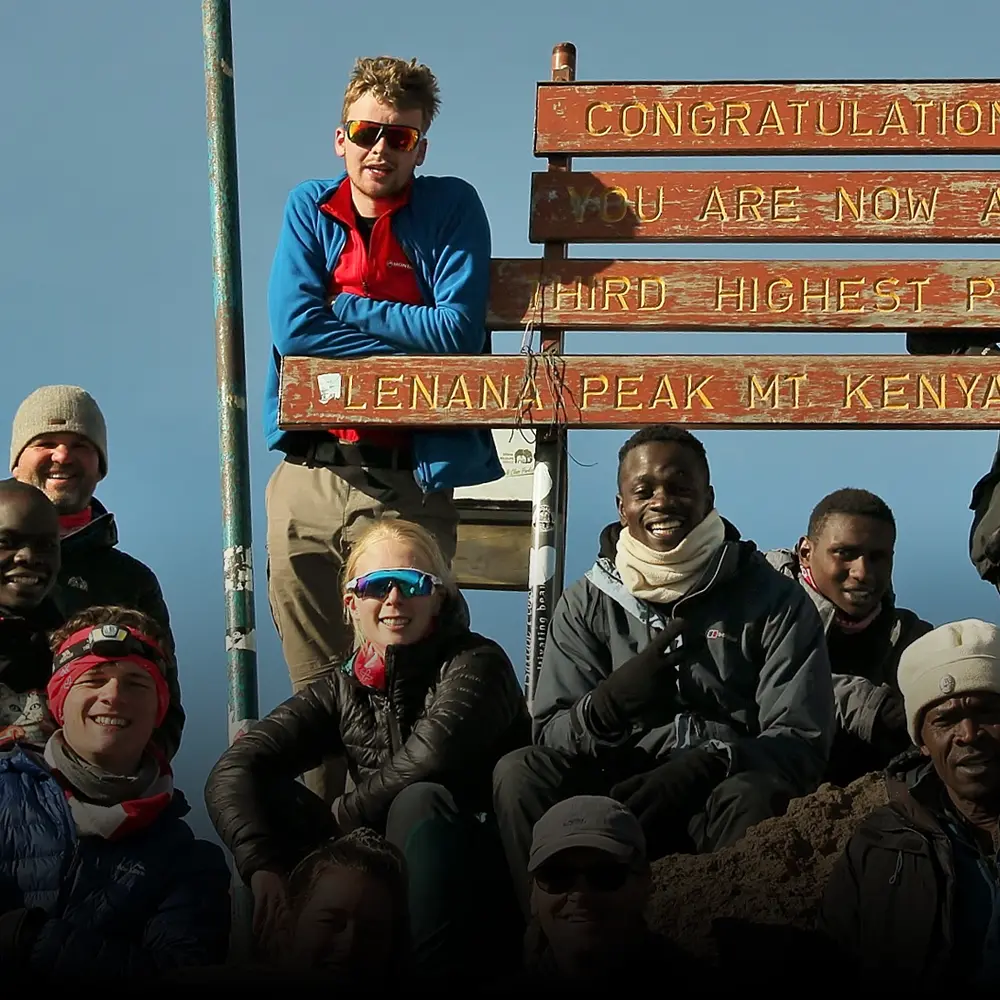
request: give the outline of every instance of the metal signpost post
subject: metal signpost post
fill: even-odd
[[[240,241],[230,0],[202,0],[212,231],[214,304],[217,351],[218,400],[223,527],[229,738],[231,743],[258,714],[249,461]],[[244,957],[248,954],[253,900],[234,872],[234,951]]]

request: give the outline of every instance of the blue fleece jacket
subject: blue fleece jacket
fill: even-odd
[[[486,212],[473,186],[456,177],[416,177],[408,203],[392,216],[393,233],[412,263],[425,305],[417,306],[341,293],[327,306],[329,278],[348,239],[344,225],[318,209],[346,179],[346,173],[333,180],[308,180],[297,186],[289,196],[271,274],[268,299],[272,339],[272,361],[267,374],[265,405],[265,433],[270,450],[287,450],[287,434],[278,428],[278,391],[281,357],[359,358],[373,355],[482,354],[486,341],[485,321],[489,291],[491,240]],[[489,429],[416,430],[413,435],[415,478],[424,492],[481,484],[502,478],[503,472]]]

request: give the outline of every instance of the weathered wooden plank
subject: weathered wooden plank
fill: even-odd
[[[870,81],[791,83],[769,82],[666,82],[539,84],[537,88],[535,154],[596,155],[765,153],[878,152],[994,152],[1000,150],[1000,80],[957,82]]]
[[[895,172],[683,171],[669,172],[533,173],[529,238],[532,242],[561,241],[580,243],[682,240],[895,241],[994,239],[1000,236],[1000,171]]]
[[[459,522],[456,553],[452,563],[453,572],[460,587],[474,589],[524,591],[528,589],[528,572],[532,533],[531,524],[510,524],[498,525]]]
[[[606,260],[576,258],[564,260],[516,259],[494,260],[488,325],[495,330],[521,330],[529,323],[571,330],[748,330],[904,330],[922,328],[982,328],[1000,321],[1000,260],[803,261],[671,260]]]
[[[282,366],[279,423],[286,430],[360,423],[399,426],[460,425],[545,427],[556,421],[570,427],[614,428],[664,422],[681,422],[698,426],[781,427],[986,428],[1000,426],[1000,357],[823,356],[537,356],[378,357],[351,361],[285,358]]]

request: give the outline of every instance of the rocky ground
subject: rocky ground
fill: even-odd
[[[650,924],[692,953],[718,958],[721,930],[712,921],[729,918],[748,925],[782,925],[808,929],[814,919],[822,891],[834,863],[861,819],[887,800],[882,776],[870,773],[844,788],[824,784],[814,794],[792,801],[785,816],[766,821],[751,829],[743,840],[732,847],[711,855],[674,855],[654,864],[655,890],[650,909]]]

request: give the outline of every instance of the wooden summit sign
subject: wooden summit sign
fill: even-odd
[[[859,240],[957,240],[995,238],[1000,234],[1000,172],[951,171],[945,172],[682,172],[550,173],[532,174],[530,241],[605,242],[729,240],[836,241]]]
[[[522,330],[528,323],[571,330],[744,330],[752,328],[814,330],[899,330],[956,327],[976,329],[1000,322],[1000,260],[912,261],[870,261],[604,260],[579,258],[551,260],[512,259],[494,261],[488,326],[496,330]]]
[[[682,422],[696,425],[820,427],[841,426],[990,428],[1000,426],[1000,357],[716,356],[664,357],[535,356],[460,356],[378,357],[351,361],[298,358],[284,358],[281,381],[279,425],[283,430],[314,429],[359,422],[397,426],[458,425],[494,426],[562,424],[571,427],[611,428],[663,422]]]
[[[537,86],[535,155],[589,155],[791,153],[847,152],[856,154],[882,152],[1000,152],[1000,80],[964,82],[818,82],[798,84],[757,82],[683,83],[541,83]]]

